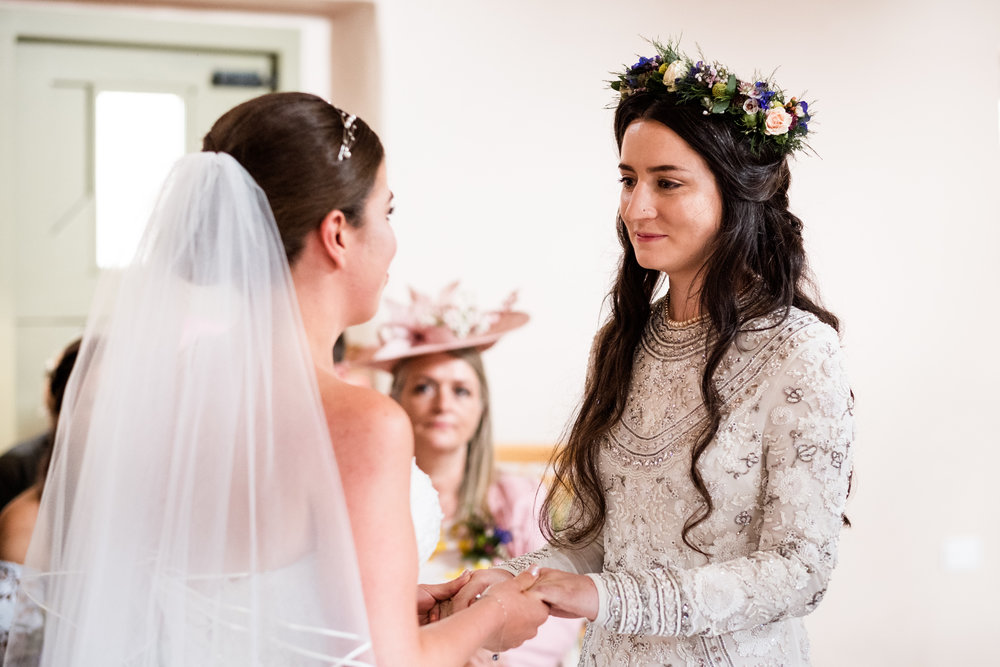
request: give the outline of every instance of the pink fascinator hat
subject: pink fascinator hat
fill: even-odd
[[[390,312],[390,319],[379,328],[379,345],[360,349],[350,360],[352,364],[370,367],[391,372],[394,366],[402,359],[452,350],[472,348],[482,351],[490,347],[505,334],[524,325],[529,319],[527,313],[512,310],[517,296],[516,291],[507,297],[499,309],[486,311],[478,309],[459,293],[457,281],[444,288],[435,300],[410,288],[410,304],[402,304],[387,299],[386,303]]]

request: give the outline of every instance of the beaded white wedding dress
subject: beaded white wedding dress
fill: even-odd
[[[705,363],[706,321],[676,326],[666,320],[662,299],[653,309],[635,359],[630,392],[623,416],[602,440],[599,467],[607,501],[606,524],[597,542],[575,552],[547,547],[502,565],[515,574],[535,563],[589,575],[598,589],[599,611],[584,640],[581,665],[600,667],[663,665],[702,665],[708,667],[801,667],[809,664],[807,638],[801,617],[813,610],[822,598],[836,562],[838,540],[850,478],[853,434],[852,400],[837,333],[814,316],[793,308],[786,318],[779,312],[750,323],[727,353],[715,375],[723,399],[722,422],[699,465],[715,504],[711,516],[691,533],[708,557],[686,546],[680,530],[703,501],[691,482],[690,454],[707,418],[699,387]]]

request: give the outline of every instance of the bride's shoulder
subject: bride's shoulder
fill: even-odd
[[[376,458],[400,450],[399,454],[404,455],[407,465],[412,454],[412,428],[405,412],[395,401],[374,389],[348,384],[331,379],[327,381],[320,379],[320,394],[335,449],[365,458]]]

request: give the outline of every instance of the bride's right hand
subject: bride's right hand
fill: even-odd
[[[488,587],[515,578],[510,572],[501,569],[492,568],[473,571],[468,581],[452,599],[452,610],[457,611],[465,608],[477,599]]]
[[[417,599],[417,610],[418,624],[423,625],[437,621],[451,614],[452,602],[451,598],[469,579],[470,571],[465,571],[458,577],[450,581],[439,584],[418,584]]]
[[[518,646],[537,634],[537,629],[549,617],[549,605],[544,602],[538,593],[530,590],[539,577],[538,568],[534,567],[512,579],[508,572],[504,580],[489,586],[476,600],[475,604],[497,604],[502,611],[503,623],[483,645],[490,650],[501,651]]]

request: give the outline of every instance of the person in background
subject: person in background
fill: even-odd
[[[335,372],[332,349],[342,331],[375,315],[396,248],[385,152],[378,135],[361,119],[312,94],[283,92],[263,95],[236,106],[218,119],[203,140],[203,151],[180,158],[168,176],[131,266],[99,283],[60,423],[45,492],[22,577],[7,655],[32,652],[35,633],[21,628],[24,599],[45,610],[44,639],[38,659],[43,667],[140,664],[161,667],[273,665],[296,667],[319,664],[461,666],[483,645],[499,650],[520,644],[548,617],[548,608],[530,589],[537,572],[491,588],[467,609],[430,623],[439,590],[417,587],[418,560],[408,494],[413,466],[412,430],[404,410],[380,392],[344,383]]]
[[[420,569],[420,582],[437,583],[455,579],[466,569],[479,569],[534,550],[546,544],[539,526],[540,493],[538,479],[501,470],[495,465],[489,387],[481,353],[504,335],[528,322],[528,315],[511,310],[512,298],[499,311],[481,312],[458,293],[456,283],[451,284],[435,300],[412,290],[410,305],[389,303],[393,318],[382,327],[383,344],[363,350],[355,363],[392,372],[391,396],[404,408],[413,425],[416,465],[429,475],[438,496],[444,518],[438,547]],[[577,643],[582,625],[578,620],[552,618],[541,627],[536,637],[492,660],[492,653],[483,650],[469,663],[475,665],[500,664],[515,667],[552,667],[560,664]]]
[[[36,483],[39,476],[39,467],[51,452],[57,420],[61,407],[64,393],[79,347],[79,337],[63,350],[60,357],[47,372],[47,383],[45,401],[50,420],[50,425],[47,431],[15,445],[0,457],[0,510],[21,493]]]
[[[80,341],[78,337],[65,347],[48,375],[48,406],[52,420],[51,431],[45,435],[42,447],[37,454],[32,483],[5,506],[0,513],[0,664],[2,664],[7,645],[8,634],[13,617],[18,583],[36,521],[51,454],[51,449],[66,387],[80,348]]]

